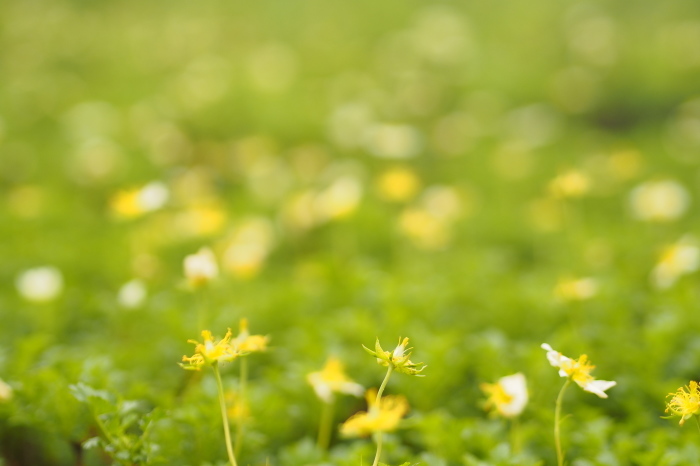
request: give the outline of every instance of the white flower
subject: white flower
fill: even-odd
[[[52,266],[44,266],[26,270],[17,277],[16,282],[16,287],[21,296],[29,301],[38,302],[47,302],[56,298],[61,292],[63,288],[63,278],[61,272],[56,268]]]
[[[503,377],[494,384],[482,384],[481,388],[489,397],[486,406],[495,408],[499,414],[505,417],[512,418],[521,414],[525,407],[528,401],[528,394],[526,380],[525,376],[520,372],[515,374]]]
[[[665,180],[661,181],[653,181],[644,183],[633,189],[630,195],[630,205],[634,216],[639,219],[647,221],[665,222],[675,220],[680,217],[687,211],[690,201],[690,197],[687,190],[679,183],[673,180]]]
[[[662,254],[659,261],[652,270],[650,278],[653,285],[657,288],[662,289],[666,289],[670,287],[683,275],[697,271],[700,267],[700,249],[695,239],[689,236],[685,236],[676,243],[667,248]]]
[[[190,284],[195,287],[201,286],[216,278],[218,275],[219,271],[215,256],[210,248],[202,248],[195,254],[186,256],[184,262],[184,273]]]
[[[140,307],[143,303],[147,295],[147,290],[145,285],[142,280],[134,279],[124,284],[119,290],[117,298],[120,305],[125,308],[130,309],[134,309]]]
[[[551,365],[559,369],[559,375],[562,377],[568,377],[575,382],[584,390],[593,393],[602,398],[608,397],[605,391],[616,385],[616,381],[595,380],[589,373],[596,367],[590,364],[586,355],[582,355],[576,360],[569,358],[554,350],[550,345],[544,343],[540,346],[547,351],[547,358]]]

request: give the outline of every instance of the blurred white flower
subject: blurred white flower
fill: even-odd
[[[518,373],[500,378],[495,384],[482,383],[481,388],[489,397],[486,404],[486,409],[494,409],[501,415],[508,418],[512,418],[521,414],[525,407],[528,401],[528,393],[526,379],[523,373]]]
[[[631,191],[629,200],[633,215],[640,220],[662,222],[675,220],[683,215],[688,209],[690,202],[690,197],[687,190],[679,182],[672,180],[662,180],[660,181],[652,181],[644,183],[638,186]]]
[[[145,301],[147,294],[147,290],[144,282],[138,279],[134,279],[126,283],[119,289],[117,298],[120,305],[127,309],[134,309],[140,307]]]
[[[195,287],[199,287],[204,285],[218,276],[219,271],[216,259],[211,249],[205,247],[200,249],[196,254],[186,256],[184,260],[184,274],[191,286]]]
[[[63,276],[58,268],[51,266],[44,266],[26,270],[19,275],[16,280],[16,287],[21,296],[29,301],[36,302],[47,302],[56,298],[63,291]]]
[[[700,248],[695,238],[689,236],[685,236],[676,243],[666,248],[661,255],[659,261],[652,270],[650,278],[653,286],[659,289],[666,289],[670,287],[683,275],[697,271],[700,267]]]
[[[416,156],[421,151],[423,143],[421,135],[417,129],[412,126],[401,124],[377,124],[369,127],[366,132],[365,137],[365,144],[368,151],[377,157],[391,159],[403,159]]]
[[[357,178],[351,175],[347,175],[338,178],[325,189],[316,196],[314,200],[314,207],[318,218],[322,220],[328,220],[346,217],[355,211],[362,197],[363,191],[363,186],[361,181]]]

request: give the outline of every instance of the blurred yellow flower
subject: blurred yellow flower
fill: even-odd
[[[339,359],[332,357],[327,360],[325,365],[321,371],[314,372],[307,374],[307,380],[312,387],[319,398],[326,403],[331,403],[333,400],[334,393],[342,393],[357,396],[361,396],[364,391],[363,387],[348,377],[345,373],[343,364]]]
[[[589,192],[590,184],[590,180],[588,176],[577,170],[570,170],[557,176],[549,183],[549,191],[553,196],[563,198],[576,198],[581,197]]]
[[[226,223],[227,217],[225,209],[217,203],[212,203],[207,205],[199,205],[188,207],[182,211],[177,213],[173,218],[173,226],[179,235],[186,237],[208,236],[220,232]]]
[[[256,276],[263,266],[274,244],[274,230],[270,221],[263,217],[252,217],[241,221],[228,241],[224,249],[222,262],[223,268],[237,278],[246,279]]]
[[[340,431],[342,435],[349,437],[360,437],[367,436],[376,432],[387,432],[395,430],[403,416],[408,412],[408,403],[404,396],[384,396],[376,405],[376,397],[377,393],[376,389],[369,389],[366,394],[366,399],[369,407],[368,412],[360,412],[354,415],[345,422],[341,427]]]
[[[249,405],[241,395],[234,391],[228,391],[226,394],[227,416],[231,419],[239,421],[249,419],[251,416]]]
[[[557,297],[566,301],[578,301],[590,299],[596,295],[598,291],[598,282],[593,278],[585,277],[583,278],[568,278],[560,279],[555,288],[554,293]]]
[[[667,404],[665,412],[669,413],[673,416],[680,416],[679,425],[683,425],[685,421],[700,411],[700,390],[696,381],[690,381],[689,385],[685,387],[680,387],[675,393],[671,393],[666,397],[671,397],[671,399]]]
[[[418,246],[422,248],[432,250],[444,248],[449,243],[451,236],[449,225],[445,222],[437,218],[425,209],[419,208],[408,208],[402,212],[399,218],[399,228],[402,233],[410,239]]]
[[[13,396],[13,388],[1,379],[0,380],[0,402],[5,402],[11,400]]]
[[[165,184],[161,182],[154,181],[142,187],[117,192],[110,200],[110,206],[112,211],[117,217],[129,219],[138,217],[146,213],[160,209],[165,205],[170,196],[169,191]]]
[[[409,351],[413,348],[406,348],[410,338],[399,339],[399,343],[393,352],[384,351],[380,345],[378,338],[377,338],[374,352],[363,345],[363,348],[371,355],[377,358],[377,363],[386,367],[391,366],[394,371],[410,375],[423,376],[418,374],[428,367],[421,363],[414,363],[409,359],[412,353]]]
[[[183,263],[185,276],[192,287],[201,287],[217,277],[219,272],[218,266],[214,255],[211,249],[205,247],[200,249],[196,254],[186,256]]]
[[[495,409],[501,416],[509,418],[515,417],[521,414],[525,407],[528,401],[528,391],[525,377],[521,372],[500,378],[495,384],[491,384],[485,383],[481,384],[481,388],[489,398],[488,399],[485,406],[487,410]]]
[[[653,285],[657,288],[662,289],[666,289],[670,287],[683,275],[697,271],[700,267],[700,248],[694,238],[690,236],[685,236],[676,243],[666,248],[662,254],[659,261],[652,270],[650,278]]]
[[[420,180],[414,171],[406,167],[396,167],[386,171],[379,176],[376,182],[376,186],[380,196],[384,199],[391,202],[403,202],[409,200],[414,197],[420,186]]]
[[[589,373],[596,367],[590,364],[586,355],[582,355],[576,360],[569,358],[554,350],[550,345],[544,343],[540,346],[547,351],[547,358],[552,366],[559,368],[559,375],[562,377],[568,377],[575,382],[584,390],[594,394],[602,398],[606,398],[609,396],[604,391],[616,385],[616,381],[597,380]]]
[[[253,352],[259,352],[266,351],[269,338],[268,336],[256,335],[250,335],[248,327],[248,320],[244,318],[240,320],[239,327],[239,334],[231,343],[240,353],[245,354]]]
[[[204,342],[200,343],[194,340],[188,340],[188,342],[195,344],[195,353],[192,357],[183,356],[182,361],[187,364],[180,363],[180,366],[188,370],[201,370],[201,366],[218,364],[220,362],[230,362],[242,353],[229,343],[232,336],[231,328],[227,330],[226,336],[217,343],[209,330],[205,330],[201,332]]]

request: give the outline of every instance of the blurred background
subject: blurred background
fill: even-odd
[[[700,376],[698,249],[696,208],[700,182],[700,3],[522,0],[495,2],[354,1],[239,2],[14,0],[0,4],[0,360],[0,464],[111,464],[108,455],[79,446],[96,432],[90,412],[68,389],[79,381],[162,413],[151,434],[155,451],[148,461],[170,464],[212,464],[225,458],[211,374],[190,385],[177,363],[204,326],[220,336],[246,316],[254,333],[270,335],[272,350],[251,360],[251,409],[243,464],[356,464],[373,453],[370,442],[334,439],[329,461],[313,448],[320,407],[304,377],[333,354],[343,359],[351,376],[367,387],[379,385],[383,371],[361,350],[378,336],[387,348],[400,336],[411,336],[415,359],[429,364],[424,380],[394,376],[388,390],[407,394],[412,410],[408,428],[391,437],[386,461],[421,461],[427,465],[552,463],[551,432],[553,402],[561,382],[538,346],[545,341],[572,358],[586,352],[597,365],[596,376],[619,382],[604,402],[582,392],[569,393],[569,451],[576,464],[691,464],[700,460],[696,432],[662,419],[665,394]],[[522,420],[525,449],[518,457],[508,453],[508,424],[485,414],[479,384],[519,370],[527,375],[532,401]],[[183,259],[203,247],[212,248],[221,274],[203,290],[191,290],[183,273]],[[337,423],[364,407],[361,400],[347,399],[336,409]],[[235,387],[237,369],[224,374]]]

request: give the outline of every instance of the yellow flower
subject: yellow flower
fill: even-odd
[[[420,180],[413,170],[406,167],[397,167],[388,170],[381,174],[376,183],[377,189],[381,197],[387,201],[396,202],[403,202],[413,198],[420,186]]]
[[[555,197],[564,198],[576,198],[581,197],[589,191],[590,181],[588,177],[582,172],[574,170],[570,170],[555,177],[549,184],[549,190]]]
[[[0,380],[0,403],[8,401],[12,399],[13,395],[13,388],[1,379]]]
[[[576,360],[569,358],[554,350],[550,345],[544,343],[540,346],[547,351],[547,358],[552,366],[559,368],[559,375],[562,377],[568,377],[575,382],[584,390],[592,393],[602,398],[607,398],[606,390],[616,385],[615,381],[596,380],[590,373],[596,367],[589,363],[587,356],[585,354],[581,356]]]
[[[160,209],[166,204],[170,196],[169,191],[166,185],[160,182],[154,181],[142,187],[117,192],[110,200],[110,206],[113,213],[118,217],[126,219],[136,218],[146,213]]]
[[[485,405],[486,409],[490,409],[494,408],[500,415],[509,418],[515,417],[521,414],[528,401],[528,394],[525,376],[521,373],[517,373],[512,375],[500,378],[495,384],[481,384],[481,388],[489,397]]]
[[[378,338],[377,338],[374,352],[363,345],[363,348],[371,355],[377,358],[377,363],[386,367],[390,366],[398,372],[410,375],[423,376],[418,374],[427,367],[421,363],[414,363],[409,359],[412,353],[410,351],[412,348],[407,349],[409,338],[399,339],[399,343],[393,352],[384,351],[380,345]]]
[[[269,336],[257,335],[250,335],[248,328],[248,320],[244,318],[240,320],[239,327],[239,335],[232,341],[232,345],[241,353],[261,352],[267,350],[267,344],[269,340]]]
[[[581,301],[589,299],[595,296],[598,291],[598,283],[596,279],[588,277],[581,278],[566,278],[560,279],[555,288],[554,294],[561,299],[567,301]]]
[[[240,420],[245,420],[251,417],[249,405],[244,398],[240,396],[240,394],[233,391],[228,391],[225,396],[227,408],[227,414],[229,419]]]
[[[670,412],[672,416],[680,416],[679,425],[683,425],[685,421],[700,411],[700,392],[697,381],[690,381],[688,387],[680,387],[675,393],[671,393],[666,397],[672,397],[668,403],[665,412]]]
[[[369,389],[366,394],[366,399],[369,407],[368,412],[360,412],[354,415],[343,424],[340,430],[342,435],[350,437],[360,437],[369,435],[376,432],[386,432],[393,431],[398,425],[401,419],[408,410],[408,403],[404,396],[386,396],[381,399],[378,406],[376,402],[376,389]]]
[[[188,370],[200,370],[203,365],[213,365],[220,362],[228,362],[241,355],[240,351],[229,343],[232,333],[229,328],[223,339],[216,343],[210,331],[206,330],[202,331],[203,343],[193,340],[188,340],[188,342],[195,344],[195,353],[192,357],[183,356],[182,361],[187,364],[180,363],[180,366]]]
[[[342,362],[336,358],[332,357],[327,360],[324,368],[320,371],[307,374],[307,380],[312,386],[315,392],[320,399],[326,403],[332,403],[334,393],[343,393],[357,396],[361,396],[364,391],[363,387],[356,383],[345,374]]]

